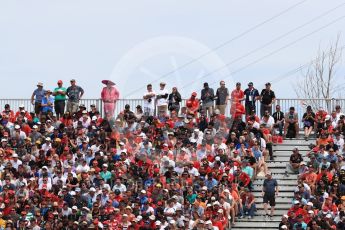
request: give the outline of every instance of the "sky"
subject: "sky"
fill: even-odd
[[[0,98],[29,98],[36,87],[37,82],[43,82],[46,89],[53,89],[59,79],[63,80],[65,86],[69,86],[69,80],[75,78],[77,82],[85,91],[85,98],[99,98],[103,79],[110,79],[116,83],[122,98],[141,98],[149,82],[158,90],[160,81],[166,82],[168,90],[176,85],[184,98],[194,91],[200,92],[204,82],[209,82],[212,88],[217,88],[220,80],[224,80],[231,90],[237,81],[245,85],[251,80],[258,89],[263,89],[265,82],[272,82],[272,87],[278,98],[295,98],[294,86],[302,76],[301,70],[287,76],[285,74],[315,59],[318,48],[325,49],[341,34],[339,45],[344,46],[345,12],[345,2],[340,0],[292,0],[288,1],[266,0],[259,1],[245,0],[240,1],[228,0],[209,1],[191,0],[187,1],[159,0],[122,1],[114,0],[93,1],[87,0],[68,0],[51,1],[47,0],[25,1],[14,0],[8,1],[0,0],[0,78],[3,84],[0,93]],[[345,70],[341,61],[336,76],[336,85],[345,84]]]

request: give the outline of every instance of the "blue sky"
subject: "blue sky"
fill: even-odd
[[[272,87],[279,98],[296,97],[292,85],[301,76],[300,72],[280,80],[281,75],[306,63],[315,57],[318,47],[325,48],[339,33],[343,34],[339,45],[344,45],[345,18],[319,31],[272,55],[269,54],[345,15],[345,5],[323,17],[246,57],[239,58],[335,7],[344,2],[339,0],[326,1],[320,0],[279,1],[275,0],[252,1],[248,0],[238,1],[229,0],[209,1],[192,0],[188,1],[157,0],[125,1],[91,1],[87,0],[77,1],[29,1],[1,1],[0,3],[0,78],[6,81],[6,85],[17,85],[14,91],[12,87],[3,87],[0,93],[1,98],[29,98],[38,81],[42,81],[47,89],[55,87],[57,80],[62,79],[67,83],[72,78],[76,78],[79,85],[85,89],[85,98],[98,98],[102,87],[101,80],[110,79],[117,83],[123,97],[137,98],[142,96],[147,83],[153,82],[156,90],[161,79],[167,83],[167,87],[177,86],[185,97],[195,90],[199,92],[203,82],[207,81],[214,87],[218,86],[219,80],[224,79],[230,89],[237,80],[245,84],[251,80],[260,90],[265,82],[274,80]],[[299,6],[253,30],[214,52],[210,52],[214,48],[273,16],[300,2]],[[190,62],[204,53],[210,54],[169,75],[165,75],[185,63]],[[344,83],[344,68],[339,68],[337,75],[337,82]],[[220,68],[227,63],[232,63],[213,74],[208,73]],[[262,60],[245,68],[246,65],[261,59]]]

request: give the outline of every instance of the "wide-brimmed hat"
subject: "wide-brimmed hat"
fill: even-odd
[[[110,84],[111,85],[115,85],[115,83],[110,80],[102,80],[102,83],[106,85]]]

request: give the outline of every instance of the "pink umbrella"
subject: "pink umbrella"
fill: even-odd
[[[106,85],[110,84],[111,85],[115,85],[115,83],[110,80],[102,80],[102,83]]]

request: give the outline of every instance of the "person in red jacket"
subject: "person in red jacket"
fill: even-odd
[[[297,200],[296,199],[293,203],[294,205],[290,208],[288,212],[288,215],[290,218],[293,212],[296,216],[300,215],[304,216],[306,215],[306,211],[302,208],[301,209],[300,202]]]
[[[196,92],[193,92],[190,99],[187,100],[186,105],[187,109],[187,113],[192,114],[196,115],[194,116],[196,117],[198,112],[199,106],[200,108],[200,103],[199,99],[196,98],[197,94]]]

